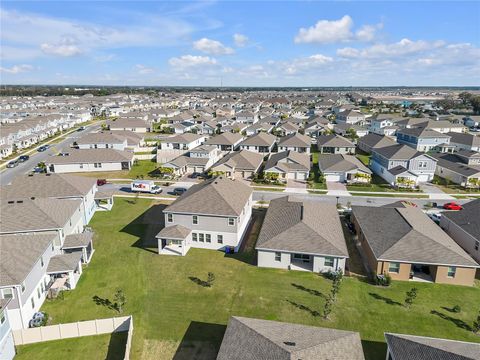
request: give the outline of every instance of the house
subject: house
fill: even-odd
[[[246,150],[254,152],[268,154],[273,151],[277,138],[273,135],[264,132],[260,132],[253,136],[245,138],[239,145],[239,150]]]
[[[375,133],[369,133],[369,134],[359,139],[358,140],[357,145],[360,150],[370,155],[373,149],[394,145],[397,143],[390,138],[386,136],[379,135]]]
[[[278,142],[278,152],[287,151],[294,151],[300,153],[305,153],[310,154],[311,145],[312,139],[308,136],[297,133],[289,135],[280,138]]]
[[[305,153],[300,153],[293,151],[283,151],[278,153],[272,154],[265,164],[264,171],[265,174],[275,174],[280,180],[286,183],[288,179],[295,180],[299,180],[304,181],[308,179],[311,166],[310,165],[310,156]]]
[[[28,199],[35,198],[80,200],[81,206],[80,210],[83,220],[83,226],[87,225],[93,216],[96,207],[94,197],[97,192],[97,181],[93,178],[68,174],[29,174],[15,177],[10,185],[0,187],[0,192],[5,199]]]
[[[381,177],[393,186],[417,186],[419,183],[431,181],[434,176],[437,160],[432,156],[425,154],[405,145],[399,144],[378,148],[373,150],[370,162],[370,167],[373,172]]]
[[[437,164],[435,174],[442,178],[464,187],[476,188],[480,187],[480,153],[472,152],[479,164],[471,165],[468,164],[468,158],[466,159],[460,155],[456,154],[433,154],[432,156],[437,160]]]
[[[233,179],[251,179],[259,170],[263,162],[263,155],[258,153],[246,150],[242,150],[238,152],[231,152],[225,156],[211,168],[211,171],[216,174],[222,174],[227,177]]]
[[[172,169],[174,175],[181,176],[185,174],[200,173],[204,173],[210,169],[212,165],[216,163],[221,157],[221,153],[219,149],[210,145],[202,145],[189,151],[186,155],[182,155],[174,159],[163,164],[162,167]]]
[[[342,111],[337,114],[336,119],[337,123],[357,124],[365,121],[365,115],[358,111],[354,110],[344,110],[346,111]]]
[[[450,136],[450,144],[454,146],[456,150],[466,150],[480,152],[480,136],[464,133],[449,132],[445,134]]]
[[[317,272],[338,271],[345,272],[345,265],[348,253],[337,209],[333,204],[316,201],[302,201],[289,196],[271,200],[256,244],[257,258],[257,266],[264,267]]]
[[[393,120],[389,118],[385,118],[381,117],[379,118],[375,118],[371,119],[370,125],[369,128],[369,132],[374,134],[391,136],[395,134],[398,128]]]
[[[358,333],[354,332],[289,323],[233,316],[230,319],[216,360],[248,360],[265,359],[288,360],[294,359],[311,360],[364,360],[360,336]]]
[[[429,128],[405,128],[407,129],[397,130],[397,141],[398,143],[407,145],[419,151],[427,152],[440,145],[446,144],[450,144],[450,136],[436,131]]]
[[[13,337],[13,335],[8,315],[7,306],[11,300],[10,298],[5,298],[4,299],[0,289],[0,359],[11,360],[15,357],[16,353]]]
[[[274,126],[267,123],[259,122],[257,122],[244,130],[246,136],[251,136],[261,132],[271,133],[274,127]]]
[[[274,132],[277,136],[281,136],[281,137],[295,134],[299,132],[300,128],[300,126],[292,122],[287,121],[280,124],[280,125],[275,128]]]
[[[192,186],[188,191],[178,198],[170,205],[163,210],[165,218],[165,227],[157,234],[159,254],[180,255],[185,255],[191,247],[219,250],[238,251],[251,218],[253,189],[241,181],[233,180],[220,176]]]
[[[460,211],[447,211],[443,212],[440,221],[440,225],[443,230],[475,260],[480,264],[480,199],[476,199],[463,205],[463,209]]]
[[[372,174],[371,170],[367,167],[358,159],[354,155],[331,154],[318,154],[318,166],[326,181],[333,182],[360,183],[370,183]]]
[[[73,149],[68,150],[68,152],[64,152],[62,156],[50,156],[45,162],[48,173],[62,173],[108,171],[130,170],[133,164],[133,152],[129,151],[123,151],[107,148],[109,149],[87,149],[83,150]]]
[[[333,129],[336,135],[337,134],[343,136],[348,136],[348,135],[353,133],[355,135],[359,138],[361,138],[365,136],[369,133],[369,131],[366,127],[358,125],[354,125],[346,123],[338,123],[340,124],[335,124]]]
[[[237,133],[226,132],[212,137],[205,142],[206,145],[211,145],[216,147],[222,151],[232,151],[236,150],[243,139],[243,136]]]
[[[182,150],[187,151],[201,145],[205,142],[207,138],[206,136],[189,133],[185,133],[187,134],[178,135],[171,137],[161,141],[159,150]]]
[[[316,120],[306,123],[304,129],[304,135],[311,137],[313,139],[315,139],[321,135],[324,134],[328,127],[328,120],[324,119],[327,122],[318,121]]]
[[[439,227],[418,207],[410,207],[400,208],[353,206],[351,217],[360,243],[365,254],[369,268],[377,274],[389,274],[393,280],[421,280],[449,284],[473,286],[476,269],[480,267],[456,242]]]
[[[145,120],[136,118],[118,118],[118,119],[106,122],[106,125],[109,130],[119,130],[130,131],[138,133],[143,133],[150,132],[150,125]]]
[[[317,146],[319,153],[324,154],[355,154],[355,145],[349,140],[341,136],[335,135],[322,135],[317,138]]]
[[[126,149],[128,142],[126,137],[120,136],[112,132],[103,132],[91,133],[83,136],[74,142],[77,148],[82,150],[87,149],[107,149],[109,148],[122,151]]]
[[[387,345],[387,360],[429,360],[433,359],[438,360],[478,360],[480,352],[480,343],[467,342],[445,339],[427,337],[392,333],[385,333],[385,338]]]

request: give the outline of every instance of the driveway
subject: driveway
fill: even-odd
[[[327,195],[340,196],[351,196],[346,187],[343,183],[337,182],[328,182],[327,180],[327,188],[328,190]]]
[[[419,185],[420,188],[424,193],[429,194],[429,198],[431,199],[450,200],[454,199],[453,197],[446,193],[441,189],[432,184],[428,183],[424,183]]]
[[[300,181],[292,179],[287,179],[287,182],[285,192],[303,193],[307,193],[307,185],[306,181]]]

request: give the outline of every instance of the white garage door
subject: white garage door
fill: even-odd
[[[306,173],[296,173],[296,180],[306,180]]]
[[[325,176],[325,180],[331,182],[337,182],[341,181],[341,179],[340,175],[330,174]]]

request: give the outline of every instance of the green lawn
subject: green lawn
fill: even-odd
[[[115,311],[101,304],[107,299],[112,300],[115,290],[121,286],[128,298],[122,315],[132,314],[135,326],[131,359],[171,359],[175,354],[180,358],[214,359],[230,316],[238,315],[358,331],[361,335],[368,360],[385,359],[384,331],[389,331],[480,342],[480,338],[467,329],[480,309],[480,286],[468,287],[402,282],[394,282],[390,288],[378,288],[358,278],[345,278],[329,322],[316,314],[322,311],[325,295],[330,290],[331,282],[311,273],[257,268],[251,264],[253,243],[248,246],[249,254],[226,255],[217,251],[191,249],[186,257],[160,256],[153,249],[145,248],[144,243],[152,240],[161,227],[158,223],[163,205],[152,200],[140,199],[136,202],[118,198],[111,212],[98,212],[90,223],[96,234],[94,243],[96,250],[91,263],[86,267],[76,290],[66,293],[64,298],[45,302],[42,310],[50,314],[52,323],[59,323],[115,316]],[[420,290],[415,304],[409,310],[402,306],[406,291],[415,286]],[[205,280],[209,271],[217,276],[212,288],[201,287],[198,280]],[[448,310],[457,303],[463,308],[461,313],[452,313]],[[38,360],[52,358],[35,355]]]
[[[371,155],[365,154],[362,153],[361,155],[360,153],[355,156],[366,166],[369,166],[369,163]]]
[[[453,194],[480,195],[480,189],[468,189],[461,186],[457,184],[454,184],[448,181],[447,179],[434,175],[434,178],[433,183],[439,188],[446,193]]]
[[[17,354],[14,360],[48,359],[51,360],[62,360],[66,359],[70,360],[93,359],[123,360],[126,343],[127,332],[108,334],[67,339],[58,340],[19,346],[16,346]]]
[[[325,190],[327,189],[326,182],[322,180],[321,173],[318,166],[318,151],[315,146],[312,146],[311,150],[312,158],[312,163],[311,176],[309,181],[308,179],[308,188],[313,189]],[[312,172],[313,174],[313,180],[312,177]]]

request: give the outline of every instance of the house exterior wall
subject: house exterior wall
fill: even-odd
[[[282,269],[288,269],[292,263],[291,259],[294,252],[277,251],[269,250],[257,250],[257,266],[262,267]],[[339,270],[345,271],[345,258],[340,258],[334,257],[334,267],[325,266],[325,257],[323,256],[311,254],[313,263],[312,272],[323,272]],[[275,260],[276,253],[280,253],[280,261]]]
[[[7,311],[4,309],[0,310],[0,314],[3,312],[5,319],[2,325],[0,322],[0,359],[5,360],[12,360],[16,354],[13,337]]]
[[[477,179],[480,178],[480,170],[477,175],[478,176],[474,176],[468,177],[460,174],[447,168],[440,165],[437,165],[435,172],[435,174],[441,177],[449,180],[456,184],[458,184],[464,187],[468,185],[468,179],[473,178]]]
[[[440,220],[440,225],[443,230],[455,241],[478,263],[480,263],[480,239],[477,239],[471,235],[466,232],[459,226],[443,215]]]
[[[85,172],[96,172],[113,171],[117,171],[122,170],[122,162],[114,162],[110,163],[101,163],[101,167],[95,167],[94,163],[72,164],[57,164],[53,165],[55,171],[50,171],[49,166],[47,168],[49,172],[60,173]],[[129,169],[131,166],[131,161],[129,161]]]
[[[450,277],[447,275],[448,271],[448,266],[437,266],[436,275],[435,273],[434,281],[435,283],[450,284],[458,285],[473,286],[476,272],[476,268],[471,268],[457,267],[456,272],[454,277]]]
[[[119,150],[124,151],[127,146],[127,140],[123,141],[125,142],[119,143],[108,143],[110,144],[101,143],[93,144],[95,143],[89,144],[79,144],[78,147],[80,149],[105,149],[107,148]]]

